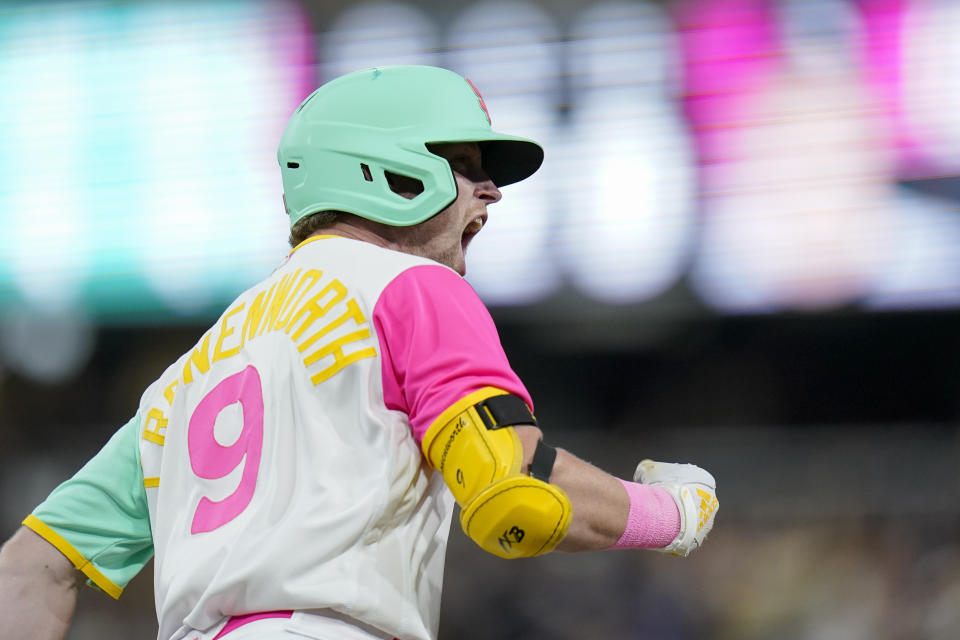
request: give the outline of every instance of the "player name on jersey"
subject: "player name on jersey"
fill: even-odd
[[[369,324],[355,298],[350,297],[346,286],[336,278],[324,278],[323,271],[316,269],[299,269],[246,294],[222,315],[219,322],[206,332],[184,361],[180,375],[165,386],[162,396],[171,406],[178,386],[191,384],[197,375],[204,375],[214,363],[238,355],[247,342],[271,332],[284,332],[296,346],[302,358],[306,374],[314,386],[324,382],[350,364],[359,360],[377,356],[376,349],[367,342],[364,346],[354,345],[372,338]],[[151,407],[144,417],[143,439],[162,446],[168,421],[163,408]],[[318,321],[326,321],[318,327]]]

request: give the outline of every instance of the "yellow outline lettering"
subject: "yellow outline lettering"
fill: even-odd
[[[346,297],[347,291],[345,286],[338,280],[334,279],[317,294],[308,300],[297,312],[286,327],[285,331],[289,334],[290,330],[299,320],[302,315],[307,314],[302,325],[290,337],[296,342],[316,319],[323,317],[330,309]],[[333,290],[335,296],[321,306],[320,301]]]
[[[371,337],[369,329],[364,329],[345,335],[316,351],[304,359],[304,365],[309,366],[320,359],[329,356],[333,356],[334,363],[310,377],[311,381],[315,386],[328,379],[350,364],[364,358],[374,357],[378,354],[375,349],[371,347],[359,350],[350,354],[344,354],[342,349],[344,345]]]
[[[260,292],[251,303],[250,307],[245,317],[241,335],[241,348],[249,337],[250,340],[255,337],[263,315],[268,305],[264,301],[269,300],[276,285],[274,283],[266,293]]]
[[[207,372],[210,367],[209,351],[210,333],[205,334],[199,347],[195,348],[185,363],[182,373],[182,378],[185,385],[193,381],[193,375],[191,363],[195,365],[201,375]]]
[[[175,389],[179,383],[179,379],[175,379],[164,389],[163,394],[168,403],[172,405],[175,393]]]
[[[302,353],[311,346],[319,339],[334,329],[340,326],[352,317],[358,325],[364,324],[366,320],[354,298],[351,298],[347,303],[347,311],[330,323],[324,326],[309,338],[299,345],[298,350]]]
[[[299,270],[292,275],[284,276],[277,287],[267,313],[267,318],[262,331],[263,334],[274,328],[273,325],[281,314],[281,311],[287,301],[288,295]]]
[[[162,411],[156,408],[151,408],[147,414],[144,423],[144,429],[141,438],[160,446],[164,446],[165,436],[159,432],[161,429],[166,430],[168,424],[168,420],[165,416]],[[156,421],[156,427],[153,429],[150,428],[151,420]]]
[[[213,361],[214,362],[239,354],[240,344],[226,351],[222,350],[224,339],[235,332],[233,327],[227,327],[227,321],[233,315],[243,310],[245,303],[240,303],[239,305],[228,311],[224,314],[221,323],[220,332],[214,348]]]

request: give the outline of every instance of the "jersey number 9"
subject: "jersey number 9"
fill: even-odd
[[[214,480],[224,478],[244,462],[240,480],[236,490],[220,501],[214,501],[205,496],[201,498],[192,520],[191,535],[211,531],[231,522],[247,507],[252,499],[260,466],[263,438],[264,407],[261,380],[256,368],[248,365],[244,370],[226,378],[218,384],[201,400],[190,419],[188,429],[188,449],[192,471],[201,478]],[[221,445],[216,439],[214,432],[217,418],[224,409],[238,402],[241,406],[243,418],[242,427],[236,441],[228,446]]]

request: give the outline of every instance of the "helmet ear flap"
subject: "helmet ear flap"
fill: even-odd
[[[308,214],[325,210],[345,211],[369,219],[394,226],[410,226],[428,219],[451,203],[456,197],[456,185],[447,160],[428,152],[424,143],[391,142],[375,136],[375,132],[341,124],[321,129],[314,126],[312,131],[325,139],[324,146],[281,147],[280,162],[291,225]]]
[[[424,192],[424,185],[422,181],[415,177],[400,174],[385,170],[384,175],[390,189],[395,193],[409,199],[413,199]]]
[[[410,199],[423,192],[424,186],[422,181],[414,177],[392,172],[384,169],[383,173],[386,181],[391,191]],[[360,162],[360,167],[366,182],[373,182],[374,180],[372,173],[368,164],[364,162]]]

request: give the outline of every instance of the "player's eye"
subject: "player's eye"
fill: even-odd
[[[474,173],[481,167],[481,162],[479,156],[465,155],[455,156],[451,163],[451,165],[463,174]]]

